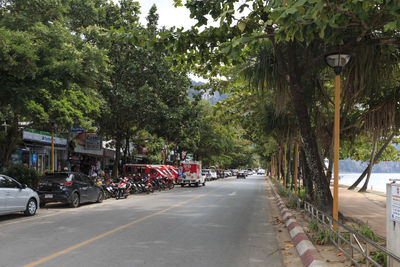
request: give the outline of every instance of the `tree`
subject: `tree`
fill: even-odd
[[[192,16],[198,20],[197,26],[183,36],[188,39],[201,26],[207,24],[206,14],[220,21],[220,27],[208,27],[200,33],[200,37],[188,44],[178,42],[180,52],[187,49],[198,56],[198,65],[206,66],[199,70],[206,74],[208,69],[211,73],[219,71],[220,61],[227,65],[240,63],[261,44],[268,47],[265,56],[273,71],[268,76],[260,77],[259,84],[266,84],[268,88],[287,92],[298,122],[303,144],[304,153],[310,174],[316,187],[317,205],[325,211],[331,211],[332,199],[328,180],[324,172],[324,166],[321,159],[321,146],[317,143],[316,128],[312,120],[313,97],[316,89],[314,77],[319,77],[326,66],[323,60],[325,54],[339,50],[357,55],[357,59],[353,60],[345,70],[344,75],[346,82],[344,99],[350,100],[348,106],[342,103],[344,114],[342,124],[344,126],[347,110],[354,109],[355,105],[366,101],[371,92],[384,82],[384,77],[395,74],[391,71],[383,71],[394,68],[398,63],[392,58],[394,49],[381,47],[399,43],[398,34],[395,30],[399,16],[399,7],[396,1],[370,1],[366,4],[361,2],[345,1],[338,3],[306,0],[302,1],[247,1],[239,6],[235,6],[236,0],[226,1],[188,1],[185,5],[191,12]],[[240,12],[250,6],[252,10],[245,16],[239,19],[235,7]],[[379,86],[379,92],[384,92],[386,88]],[[181,1],[174,1],[179,5]],[[361,96],[361,99],[353,96]],[[199,53],[194,52],[197,48]]]
[[[168,59],[168,55],[156,47],[157,42],[164,30],[157,30],[157,19],[156,6],[152,7],[148,16],[147,28],[140,24],[138,15],[140,11],[139,3],[129,0],[123,0],[119,4],[107,3],[102,7],[104,16],[99,19],[99,28],[93,28],[86,35],[89,41],[95,43],[107,51],[107,55],[110,65],[110,69],[108,73],[108,83],[104,83],[100,90],[105,101],[99,125],[101,133],[115,140],[116,158],[114,162],[113,175],[118,177],[118,172],[123,141],[127,143],[140,131],[145,130],[151,134],[163,139],[166,143],[175,142],[180,135],[180,122],[182,121],[183,109],[190,106],[186,91],[190,84],[185,72],[173,70]]]
[[[0,5],[0,30],[1,34],[0,55],[0,80],[2,87],[0,94],[0,120],[6,122],[9,126],[4,133],[0,132],[0,163],[9,161],[19,139],[21,131],[26,125],[38,128],[49,129],[51,125],[56,125],[61,132],[70,128],[73,123],[90,122],[92,117],[98,110],[99,102],[95,91],[96,85],[102,78],[101,74],[105,66],[104,55],[97,47],[83,42],[81,38],[68,28],[68,14],[69,2],[65,3],[50,1],[28,1],[14,0],[12,1],[2,1]]]

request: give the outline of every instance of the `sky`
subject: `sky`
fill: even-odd
[[[179,7],[175,8],[173,5],[173,0],[137,0],[141,6],[141,23],[146,25],[146,17],[148,14],[149,10],[153,4],[156,4],[159,17],[159,26],[165,26],[168,28],[175,26],[178,27],[183,27],[186,29],[188,29],[195,24],[195,20],[190,19],[190,14],[189,10],[184,7]]]
[[[182,27],[188,29],[196,23],[196,21],[190,18],[190,14],[189,10],[184,7],[179,7],[175,8],[173,4],[173,0],[137,0],[141,6],[141,13],[140,20],[142,24],[147,24],[146,17],[148,14],[149,10],[154,3],[157,7],[157,12],[159,15],[159,27],[164,26],[168,28],[175,26],[179,28]],[[189,73],[189,78],[193,80],[202,82],[206,82],[207,80]]]

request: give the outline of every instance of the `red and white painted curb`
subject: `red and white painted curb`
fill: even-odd
[[[290,235],[305,267],[325,267],[327,266],[324,260],[314,246],[310,241],[304,231],[301,225],[299,225],[293,215],[287,208],[283,202],[280,197],[276,192],[268,177],[267,179],[274,193],[276,201],[281,213],[282,218],[285,224],[288,229]]]

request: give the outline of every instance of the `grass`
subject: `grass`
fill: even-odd
[[[297,208],[297,200],[293,199],[290,199],[288,203],[288,206],[293,209]]]
[[[316,221],[312,221],[309,226],[309,229],[311,233],[311,235],[316,244],[323,245],[328,244],[330,239],[329,232],[330,231],[320,228],[317,222]]]
[[[370,257],[376,262],[382,266],[385,267],[387,267],[387,255],[384,253],[379,251],[375,251],[370,253]],[[358,263],[362,264],[366,264],[366,258],[364,257],[359,260],[358,259]],[[374,264],[373,266],[375,266]]]
[[[375,242],[381,241],[380,240],[380,239],[371,229],[368,224],[368,220],[365,224],[360,223],[356,225],[352,225],[353,230],[363,236]]]

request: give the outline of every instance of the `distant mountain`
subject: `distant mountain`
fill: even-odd
[[[339,171],[342,172],[355,172],[359,173],[363,172],[368,165],[368,162],[355,161],[353,160],[348,159],[344,160],[340,160],[339,165]],[[389,161],[385,162],[381,162],[373,166],[373,172],[380,173],[400,173],[400,162],[395,161]]]
[[[208,99],[213,106],[216,102],[221,101],[228,97],[228,94],[221,94],[217,91],[216,91],[212,93],[212,89],[208,89],[205,93],[203,92],[202,98],[204,99]],[[190,89],[189,88],[188,93],[190,98],[193,98],[193,95],[197,95],[203,91],[198,90]],[[193,86],[194,85],[203,85],[206,83],[191,80]]]

